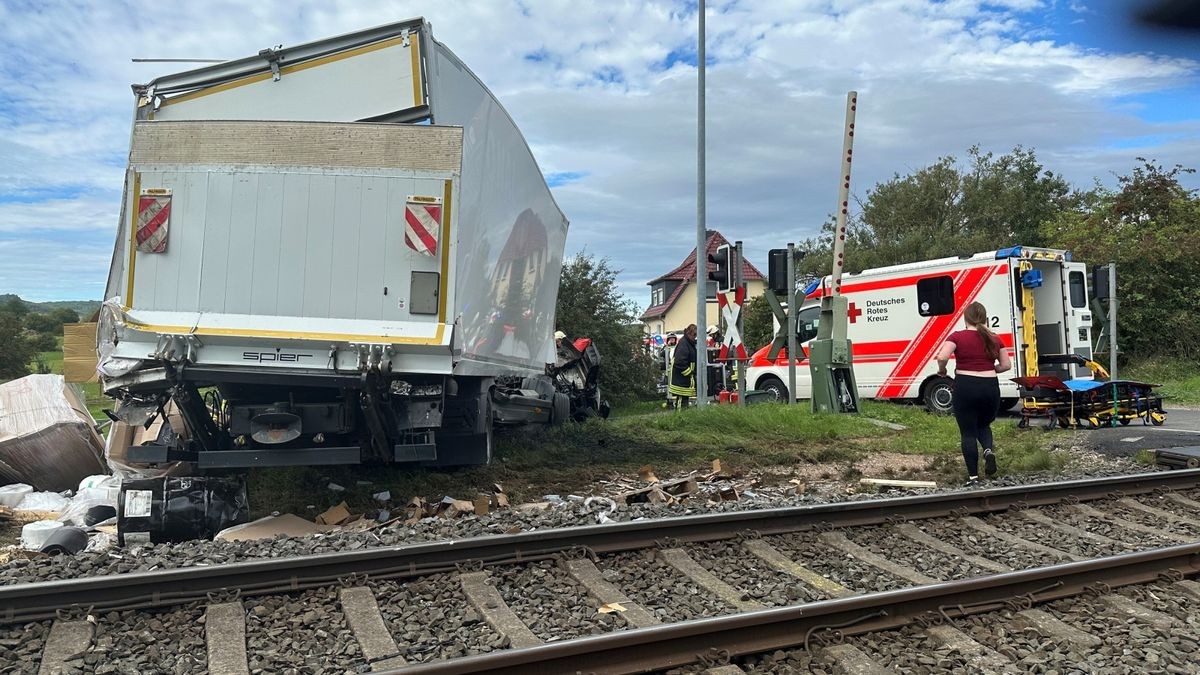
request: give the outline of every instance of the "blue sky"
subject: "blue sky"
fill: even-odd
[[[646,0],[582,3],[565,0],[493,0],[471,3],[277,1],[160,3],[138,0],[31,2],[0,0],[0,291],[37,300],[101,297],[115,233],[133,100],[128,85],[180,69],[171,64],[134,64],[131,58],[239,58],[277,44],[289,45],[424,14],[437,37],[457,53],[496,94],[519,123],[572,226],[567,252],[584,250],[613,259],[623,290],[642,305],[649,298],[645,282],[672,267],[691,249],[695,220],[696,3]],[[1194,166],[1200,151],[1200,37],[1148,31],[1129,20],[1138,4],[1117,0],[712,0],[708,12],[708,224],[745,243],[750,258],[761,265],[767,249],[814,235],[835,201],[844,95],[852,87],[861,94],[853,192],[860,197],[875,183],[973,146],[1002,154],[1017,145],[1034,148],[1045,165],[1083,188],[1132,169],[1137,155]]]

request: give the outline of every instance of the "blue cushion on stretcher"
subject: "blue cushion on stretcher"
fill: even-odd
[[[1087,391],[1101,387],[1109,383],[1087,379],[1072,379],[1070,380],[1066,380],[1064,383],[1068,388],[1074,391]]]

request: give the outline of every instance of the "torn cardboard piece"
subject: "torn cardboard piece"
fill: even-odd
[[[644,482],[655,483],[659,482],[659,478],[655,474],[652,466],[648,465],[645,465],[638,470],[639,478]]]
[[[226,528],[215,535],[214,540],[231,541],[247,541],[261,539],[269,539],[279,535],[294,537],[323,533],[332,530],[334,526],[314,523],[292,514],[282,514],[269,516],[247,523]]]
[[[614,602],[612,603],[608,603],[601,605],[598,609],[598,614],[604,614],[624,612],[628,610],[626,607],[619,603]]]
[[[446,519],[450,519],[456,517],[461,514],[474,514],[474,502],[463,500],[459,500],[446,496],[438,505],[435,515]]]
[[[315,522],[319,525],[343,525],[358,518],[361,518],[361,514],[355,515],[350,512],[347,503],[344,501],[339,504],[327,510],[316,517]]]
[[[63,359],[62,370],[66,382],[77,383],[94,382],[98,381],[97,369],[98,357],[96,348],[97,340],[97,323],[63,324]]]

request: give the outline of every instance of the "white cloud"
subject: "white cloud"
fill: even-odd
[[[129,85],[178,69],[174,64],[133,64],[131,57],[236,58],[274,44],[293,44],[427,13],[436,37],[456,52],[500,98],[524,131],[544,171],[583,174],[554,191],[573,224],[568,246],[612,257],[627,292],[644,302],[645,282],[677,263],[695,242],[695,69],[681,62],[664,69],[670,55],[694,53],[695,15],[680,1],[582,3],[558,0],[519,3],[303,2],[0,4],[0,232],[20,233],[21,241],[0,239],[0,290],[50,297],[99,296],[109,256],[105,246],[116,223],[132,105]],[[1081,185],[1131,167],[1135,153],[1186,163],[1196,156],[1197,115],[1171,124],[1144,122],[1122,97],[1195,83],[1197,63],[1143,54],[1110,54],[1051,41],[1028,19],[1049,4],[1035,0],[742,0],[709,4],[709,85],[709,225],[745,241],[752,260],[764,263],[765,249],[811,235],[834,206],[845,90],[856,87],[861,93],[854,187],[860,195],[875,182],[975,144],[1003,152],[1018,144],[1035,148],[1045,163]],[[40,248],[61,263],[52,276],[24,261]],[[96,233],[75,246],[58,231]]]

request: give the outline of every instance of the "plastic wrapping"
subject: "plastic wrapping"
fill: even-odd
[[[10,485],[0,486],[0,506],[4,506],[12,508],[18,506],[24,497],[33,492],[32,486],[22,483],[19,483]]]
[[[108,378],[120,377],[138,368],[142,363],[140,359],[121,358],[113,355],[116,345],[117,328],[124,324],[124,313],[118,298],[110,298],[101,307],[96,333],[96,348],[98,360],[96,367],[97,373]]]
[[[60,509],[59,521],[78,526],[90,526],[115,514],[119,492],[119,487],[98,487],[82,489],[64,508]],[[108,507],[104,510],[92,511],[98,507]]]
[[[71,500],[57,493],[51,492],[33,492],[25,495],[19,504],[14,509],[18,511],[31,511],[61,513],[70,505]]]
[[[225,528],[248,521],[248,508],[244,478],[190,477],[164,477],[152,479],[123,481],[118,502],[118,543],[123,546],[169,542],[180,542],[198,539],[210,539]]]
[[[30,550],[40,551],[42,547],[51,534],[56,530],[64,527],[63,523],[53,520],[45,520],[28,523],[22,527],[21,540],[21,547]]]
[[[0,480],[27,483],[39,490],[59,491],[76,487],[82,477],[105,472],[102,452],[103,444],[81,394],[72,386],[67,385],[62,375],[32,375],[0,385]]]

